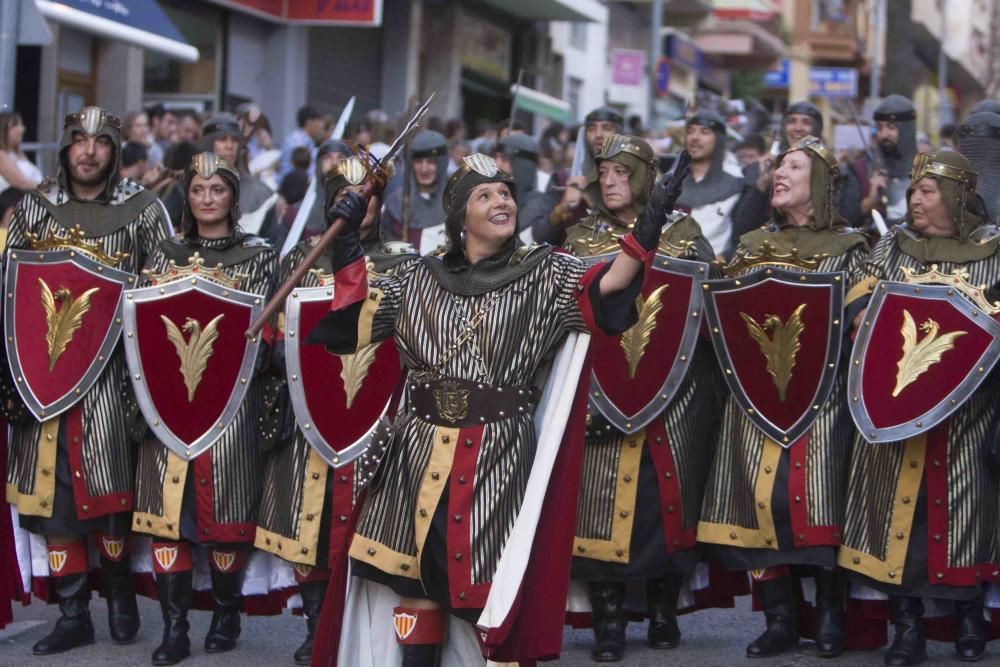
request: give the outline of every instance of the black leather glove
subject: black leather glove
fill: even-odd
[[[363,252],[360,241],[360,227],[367,211],[368,203],[355,192],[348,192],[341,200],[333,205],[328,212],[327,223],[331,224],[338,218],[344,218],[346,222],[331,248],[332,269],[334,273],[363,256]]]
[[[683,182],[690,170],[690,155],[684,149],[678,156],[673,171],[654,187],[643,213],[639,217],[633,229],[633,234],[637,241],[647,250],[654,250],[658,244],[662,228],[667,216],[671,213],[677,200],[680,196]]]

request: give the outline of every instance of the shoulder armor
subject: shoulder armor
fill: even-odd
[[[521,263],[529,257],[533,253],[545,247],[543,244],[532,243],[521,246],[516,249],[512,255],[508,265],[515,266]]]
[[[986,224],[988,225],[983,225],[972,231],[972,233],[968,236],[970,241],[977,244],[984,244],[994,240],[1000,236],[1000,228],[992,224]]]

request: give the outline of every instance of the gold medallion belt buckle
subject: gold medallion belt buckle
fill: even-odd
[[[451,381],[445,381],[440,383],[438,388],[433,391],[434,398],[439,415],[449,422],[458,422],[466,418],[469,412],[469,400],[470,390],[462,388],[459,383]]]

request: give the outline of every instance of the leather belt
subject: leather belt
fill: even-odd
[[[540,397],[540,390],[534,387],[502,386],[451,378],[425,382],[410,382],[408,396],[411,411],[424,420],[435,424],[454,427],[466,427],[499,421],[520,413],[530,412]]]

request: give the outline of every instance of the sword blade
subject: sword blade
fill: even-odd
[[[356,97],[352,96],[343,110],[339,118],[332,134],[332,138],[337,139],[342,139],[356,102]]]

